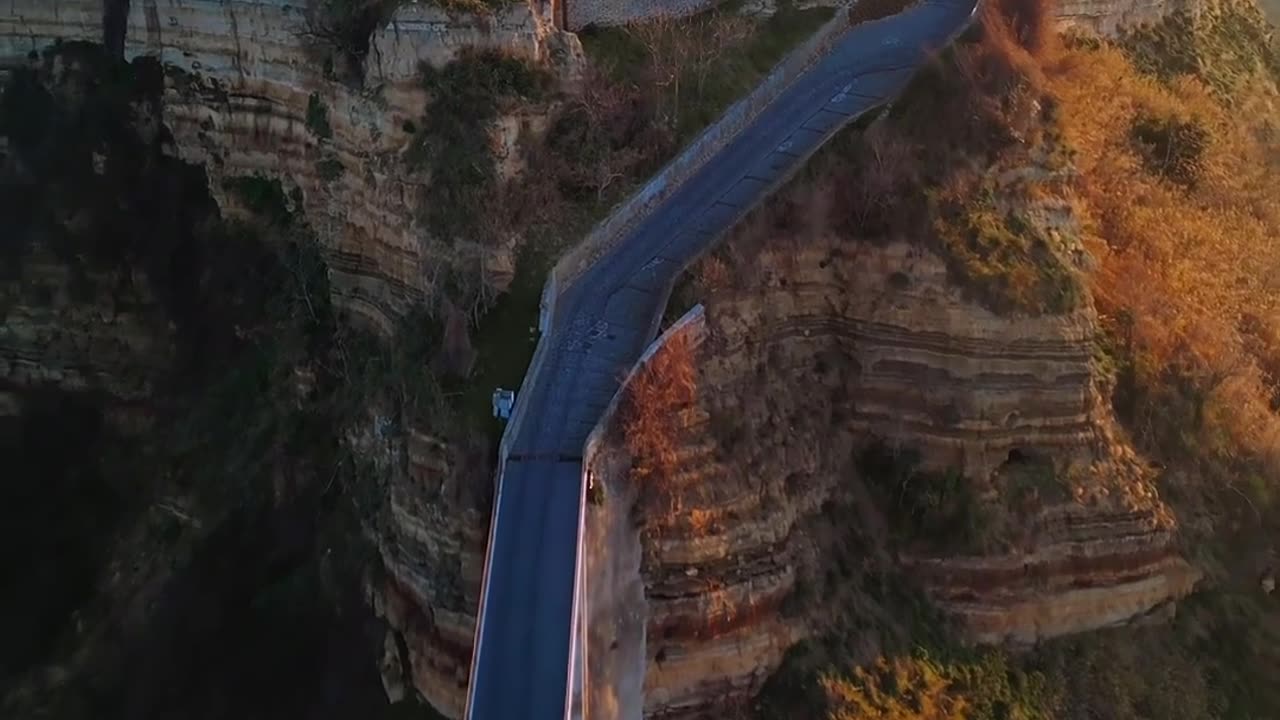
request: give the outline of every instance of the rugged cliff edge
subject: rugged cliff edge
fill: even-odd
[[[644,658],[645,716],[707,718],[748,703],[793,645],[808,637],[853,636],[864,662],[880,651],[878,624],[900,622],[908,604],[887,595],[886,577],[901,577],[924,592],[970,642],[1024,644],[1168,614],[1202,575],[1181,556],[1173,514],[1156,492],[1154,467],[1136,452],[1110,407],[1113,378],[1100,359],[1098,319],[1080,278],[1089,268],[1071,160],[1054,128],[1052,99],[1017,77],[1029,67],[990,37],[941,62],[942,78],[924,76],[913,94],[844,149],[856,160],[823,165],[692,271],[685,295],[705,305],[699,342],[668,340],[628,390],[595,468],[609,517],[629,516],[617,503],[635,499],[629,518],[632,537],[609,540],[624,550],[638,544],[640,563],[609,568],[598,617],[643,616],[642,639],[624,621],[611,626],[594,657],[621,695],[638,670],[627,652]],[[627,404],[671,404],[667,429],[626,414]],[[975,118],[938,133],[927,119],[951,113]],[[681,371],[694,377],[685,398],[658,390],[683,384]],[[999,39],[1003,20],[989,15],[983,29]]]
[[[1189,591],[1198,574],[1177,555],[1169,513],[1155,497],[1148,472],[1113,425],[1091,368],[1092,322],[1087,308],[1060,318],[1014,319],[1000,317],[964,298],[937,255],[905,243],[878,245],[833,237],[765,253],[733,275],[751,278],[739,289],[711,293],[706,302],[707,339],[699,351],[696,404],[680,412],[677,475],[648,479],[674,489],[678,505],[642,505],[643,580],[648,611],[646,716],[695,717],[754,693],[793,643],[838,621],[828,616],[858,566],[879,563],[874,546],[890,540],[894,498],[877,494],[879,469],[864,460],[869,442],[917,449],[921,468],[952,470],[989,489],[972,501],[985,518],[974,537],[962,532],[943,536],[957,551],[908,546],[895,561],[977,640],[1027,642],[1127,621]],[[873,538],[864,558],[847,554],[850,534]],[[616,493],[627,480],[614,475],[602,481]],[[627,454],[623,443],[605,454]]]
[[[325,286],[305,224],[279,207],[244,224],[225,222],[210,196],[202,169],[175,159],[163,111],[163,70],[154,61],[125,62],[105,56],[101,45],[69,43],[10,72],[0,97],[0,211],[5,223],[0,298],[0,450],[7,471],[0,498],[5,594],[0,704],[6,717],[209,717],[250,715],[272,705],[293,716],[378,712],[387,705],[375,669],[381,634],[360,597],[360,523],[347,500],[333,502],[353,485],[335,434],[346,403],[323,350],[333,325]],[[333,693],[316,689],[328,674],[344,677]],[[293,687],[282,696],[274,682]]]
[[[1106,35],[1113,35],[1125,29],[1156,22],[1172,13],[1182,11],[1193,11],[1202,4],[1196,0],[1141,0],[1114,2],[1107,0],[1063,0],[1057,4],[1055,12],[1058,22],[1063,29]]]
[[[426,228],[422,192],[431,183],[431,168],[405,160],[428,102],[421,67],[440,67],[467,51],[490,49],[554,66],[570,81],[582,58],[575,36],[555,30],[547,6],[516,2],[489,16],[453,13],[428,4],[405,4],[373,29],[355,68],[347,68],[304,4],[262,0],[130,3],[121,46],[124,57],[158,59],[163,90],[149,110],[170,154],[206,170],[208,189],[225,218],[252,220],[263,191],[277,181],[286,209],[307,223],[319,245],[328,294],[341,320],[390,337],[410,310],[439,307],[439,289],[459,276],[475,277],[500,290],[511,281],[519,237],[505,236],[494,245],[433,236]],[[457,717],[464,694],[489,501],[485,493],[492,460],[483,439],[469,440],[448,427],[421,431],[392,404],[371,397],[365,414],[348,432],[342,443],[381,475],[366,524],[382,555],[366,585],[374,609],[398,631],[387,635],[384,674],[390,695],[401,698],[406,679],[434,706]],[[10,385],[108,393],[118,413],[149,406],[149,385],[169,370],[165,359],[175,352],[162,312],[150,312],[142,297],[127,311],[95,310],[58,302],[63,294],[55,289],[54,304],[7,302],[3,379]],[[41,2],[10,2],[0,20],[0,56],[8,67],[39,66],[42,54],[58,43],[109,40],[101,2]],[[545,124],[545,106],[498,116],[488,135],[500,178],[520,172],[522,139]],[[62,258],[42,262],[49,249],[40,247],[25,261],[24,292],[36,292],[69,272]],[[92,287],[119,286],[119,282],[102,277]],[[145,276],[135,273],[133,287],[146,290]],[[408,431],[385,433],[391,424]]]
[[[382,669],[383,684],[391,700],[400,700],[413,689],[447,717],[461,717],[465,700],[484,552],[489,496],[475,489],[485,487],[492,470],[486,444],[468,444],[464,438],[450,437],[447,442],[410,427],[403,440],[386,440],[376,432],[358,431],[347,435],[350,446],[362,457],[371,460],[378,482],[379,510],[366,529],[373,535],[380,562],[370,566],[366,580],[368,597],[376,614],[388,623]],[[377,428],[380,422],[372,416],[368,428]]]
[[[387,334],[410,308],[435,300],[434,290],[451,273],[481,273],[503,288],[514,270],[515,237],[494,248],[431,236],[412,211],[431,175],[402,160],[428,99],[420,83],[420,63],[440,67],[467,48],[490,49],[552,62],[572,76],[582,56],[575,36],[555,30],[548,8],[534,2],[512,4],[493,17],[451,14],[428,4],[403,5],[367,38],[368,48],[354,77],[338,80],[343,58],[335,58],[301,4],[275,0],[182,0],[131,3],[123,43],[125,57],[155,56],[167,70],[165,109],[179,157],[206,167],[211,191],[223,209],[234,215],[237,209],[225,191],[225,179],[255,175],[280,180],[315,228],[331,272],[334,301],[342,309]],[[17,1],[0,20],[0,57],[17,63],[57,41],[103,41],[101,2]],[[524,126],[538,119],[512,117],[493,127],[495,145],[510,154]]]

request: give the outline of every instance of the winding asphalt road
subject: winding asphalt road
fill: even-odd
[[[584,442],[617,389],[621,378],[653,339],[676,275],[781,183],[841,127],[897,95],[932,52],[946,45],[967,26],[978,0],[925,0],[900,14],[852,28],[829,53],[799,77],[743,131],[678,188],[625,239],[560,293],[553,322],[541,342],[550,344],[539,372],[525,381],[525,421],[520,425],[498,482],[467,711],[470,720],[561,720],[570,706],[576,570],[579,566],[579,529],[585,491],[582,468]]]

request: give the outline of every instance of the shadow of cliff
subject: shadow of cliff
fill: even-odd
[[[295,371],[322,353],[328,327],[279,299],[292,293],[285,255],[253,233],[224,223],[209,195],[203,170],[167,155],[159,99],[164,79],[153,62],[116,63],[96,45],[68,44],[11,76],[0,97],[0,316],[0,643],[0,716],[147,720],[151,718],[384,718],[407,709],[388,705],[378,674],[383,632],[363,600],[360,522],[345,482],[335,482],[338,405],[323,377],[305,394],[294,389]]]

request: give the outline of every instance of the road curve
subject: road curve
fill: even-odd
[[[781,183],[837,131],[859,115],[890,100],[905,87],[913,72],[964,29],[975,12],[977,0],[926,0],[900,14],[850,29],[830,52],[804,72],[744,129],[638,224],[628,236],[559,293],[553,322],[540,342],[548,344],[539,371],[522,386],[525,419],[511,443],[496,493],[467,709],[470,720],[561,720],[569,703],[576,572],[579,561],[579,529],[584,493],[582,458],[584,442],[617,389],[623,375],[653,338],[676,275]]]

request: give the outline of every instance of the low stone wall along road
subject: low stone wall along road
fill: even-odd
[[[904,88],[914,71],[967,27],[976,10],[976,0],[926,0],[898,15],[852,28],[743,129],[636,225],[623,242],[615,244],[553,298],[554,314],[540,342],[539,359],[522,386],[517,412],[523,417],[513,437],[505,438],[482,591],[467,712],[472,720],[558,720],[569,715],[578,701],[572,679],[583,671],[575,630],[579,622],[580,544],[585,488],[581,459],[586,439],[619,387],[620,380],[653,338],[677,273],[709,248],[748,211],[794,173],[816,149],[860,114],[886,103]]]

